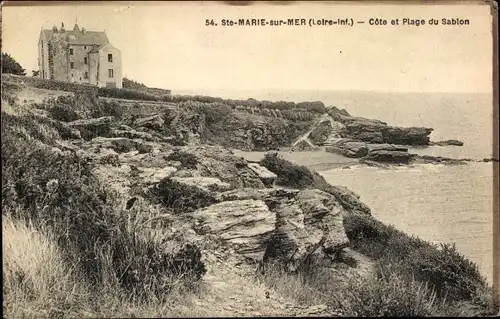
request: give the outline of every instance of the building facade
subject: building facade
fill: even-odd
[[[88,31],[75,24],[73,30],[65,30],[63,23],[60,29],[54,26],[52,30],[41,29],[38,45],[38,54],[39,76],[44,79],[49,79],[95,85],[101,87],[111,87],[122,88],[123,75],[122,70],[121,52],[110,43],[105,32]]]

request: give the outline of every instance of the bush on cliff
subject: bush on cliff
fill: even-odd
[[[282,295],[290,297],[300,304],[306,306],[324,304],[328,306],[329,310],[339,316],[358,317],[377,317],[434,316],[443,314],[439,308],[439,303],[432,290],[422,283],[412,280],[408,280],[395,273],[388,273],[383,277],[379,277],[349,272],[345,265],[337,264],[334,269],[326,268],[314,268],[294,274],[286,273],[282,269],[272,268],[267,270],[259,279]]]
[[[124,99],[133,100],[156,101],[160,100],[157,96],[140,91],[134,90],[132,89],[100,87],[97,92],[98,96],[103,97],[119,98]]]
[[[189,131],[198,131],[203,142],[208,143],[213,143],[225,146],[248,150],[267,150],[289,145],[303,132],[309,128],[310,122],[290,122],[280,118],[270,117],[265,117],[257,115],[249,115],[232,110],[230,106],[219,102],[209,103],[205,103],[193,101],[179,103],[179,107],[184,113],[178,112],[176,122],[172,121],[177,116],[171,111],[164,115],[165,121],[170,128],[174,122],[179,127],[179,122],[184,123],[190,123],[189,127]],[[199,115],[195,122],[194,115]]]
[[[183,168],[191,169],[195,169],[197,167],[198,161],[197,156],[191,153],[185,152],[184,152],[180,150],[174,150],[166,159],[170,161],[176,161],[180,162]]]
[[[59,91],[71,92],[76,93],[84,93],[97,94],[97,87],[89,85],[74,83],[63,81],[52,80],[36,78],[30,78],[28,79],[22,79],[26,82],[31,83],[32,86],[36,88],[43,89]]]
[[[416,287],[421,284],[426,285],[427,289],[436,293],[436,298],[445,302],[444,309],[434,308],[427,310],[426,301],[418,307],[417,314],[445,312],[454,314],[458,304],[470,314],[493,314],[497,306],[492,301],[486,281],[481,275],[477,266],[462,255],[451,245],[436,246],[418,238],[409,236],[391,226],[385,225],[367,214],[349,213],[344,216],[344,226],[352,249],[374,259],[379,270],[378,275],[368,287],[360,286],[350,288],[353,294],[348,304],[357,303],[355,314],[372,315],[383,312],[377,298],[398,301],[398,294],[414,296]],[[278,176],[276,184],[296,188],[316,188],[335,195],[335,187],[330,185],[317,173],[303,166],[299,166],[283,159],[276,153],[268,153],[260,163]],[[311,278],[314,272],[307,274],[306,279],[311,288],[332,296],[331,289],[332,283],[325,279],[325,274],[319,275],[322,281]],[[408,314],[403,307],[388,311],[387,315],[401,315]],[[392,287],[392,281],[387,284],[386,275],[400,283]],[[367,302],[368,294],[373,298],[364,309],[363,303]]]
[[[73,96],[60,96],[56,98],[48,99],[37,106],[48,111],[51,117],[56,120],[64,122],[71,122],[79,119],[88,118],[97,118],[107,116],[112,116],[120,120],[124,115],[126,110],[118,103],[114,101],[110,101],[98,100],[97,96],[89,93],[78,93]]]
[[[355,270],[342,263],[334,264],[333,268],[309,267],[296,273],[285,272],[280,268],[270,268],[259,278],[283,295],[291,297],[301,304],[306,305],[326,304],[331,310],[339,312],[344,316],[391,316],[395,317],[406,316],[490,316],[498,313],[498,304],[494,302],[492,291],[480,274],[476,266],[457,252],[453,246],[445,245],[440,248],[417,238],[408,236],[391,226],[387,226],[368,215],[352,214],[344,214],[344,226],[350,241],[351,248],[370,258],[374,271],[367,273],[358,264],[367,262],[362,259],[358,261]]]
[[[2,112],[2,123],[8,123],[8,126],[2,126],[2,134],[12,134],[14,138],[28,139],[32,143],[36,144],[39,142],[43,143],[47,145],[56,146],[55,141],[58,139],[67,139],[74,136],[72,131],[61,123],[52,119],[43,117],[36,116],[32,114],[27,114],[18,116],[9,114]]]
[[[125,115],[126,111],[122,105],[117,102],[113,101],[106,101],[102,100],[100,101],[96,101],[92,104],[91,113],[91,118],[96,118],[108,116],[112,116],[118,119],[122,119]]]
[[[355,214],[348,214],[344,219],[344,226],[352,248],[376,260],[380,271],[379,275],[388,270],[407,280],[415,280],[425,283],[434,290],[439,298],[445,298],[449,303],[462,302],[471,303],[479,308],[479,312],[490,312],[494,310],[493,302],[479,305],[475,304],[489,288],[485,278],[481,274],[476,264],[467,259],[457,251],[454,245],[443,244],[438,246],[415,237],[411,237],[391,226],[387,226],[370,216]]]
[[[177,212],[191,212],[196,210],[213,204],[217,202],[216,198],[209,192],[195,186],[187,185],[168,178],[161,181],[153,191],[153,195],[159,199],[163,205]]]
[[[307,113],[325,113],[327,109],[323,102],[318,101],[310,102],[302,102],[298,103],[287,101],[259,101],[251,98],[246,100],[223,99],[219,97],[203,96],[198,95],[194,96],[184,95],[167,95],[162,97],[162,101],[176,103],[191,102],[208,103],[206,104],[215,103],[220,103],[226,105],[232,109],[239,107],[250,109],[259,108],[257,109],[288,110],[295,112],[301,111]]]
[[[277,175],[276,185],[279,185],[288,187],[301,189],[306,188],[316,188],[326,192],[332,193],[332,186],[328,184],[324,178],[316,172],[311,170],[307,167],[294,164],[291,162],[284,159],[275,152],[267,152],[261,162],[259,163]]]
[[[45,108],[44,109],[48,111],[51,117],[56,120],[64,122],[69,122],[77,120],[82,117],[75,111],[75,98],[68,96],[59,96],[58,98],[46,100],[41,106]]]

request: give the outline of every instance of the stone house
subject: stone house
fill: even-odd
[[[59,30],[55,25],[51,30],[43,29],[41,30],[38,43],[38,54],[39,76],[44,79],[51,79],[55,80],[88,84],[103,87],[111,87],[122,88],[122,79],[123,81],[121,54],[120,50],[113,46],[109,41],[105,32],[99,31],[88,31],[84,28],[80,28],[76,23],[72,30],[66,30],[62,23]]]

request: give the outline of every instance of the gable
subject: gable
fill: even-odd
[[[95,44],[101,46],[109,44],[109,41],[105,32],[91,31],[85,31],[85,33],[78,30],[72,31],[58,32],[56,33],[70,44],[83,45],[91,45]],[[41,38],[45,40],[51,39],[55,31],[46,29],[41,31]]]

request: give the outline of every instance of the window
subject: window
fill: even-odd
[[[113,78],[114,76],[114,70],[112,69],[108,69],[108,76],[109,78]]]
[[[113,62],[113,58],[112,54],[108,54],[108,62]]]
[[[73,55],[73,48],[70,48],[70,55]]]
[[[84,64],[87,65],[88,63],[86,56],[84,59]]]
[[[88,72],[85,72],[84,74],[84,78],[87,79],[89,78]]]
[[[74,62],[70,62],[70,68],[73,69],[74,69]]]

